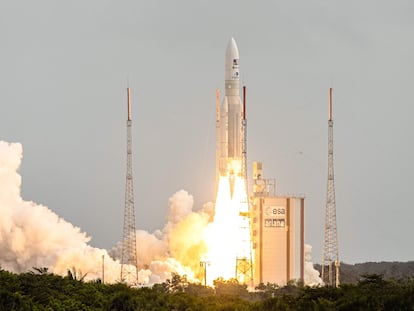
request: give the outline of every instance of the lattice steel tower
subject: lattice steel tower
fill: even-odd
[[[340,263],[338,253],[338,242],[336,218],[335,190],[334,183],[333,149],[333,130],[332,107],[332,87],[329,90],[329,109],[328,132],[328,170],[327,191],[325,215],[323,252],[322,259],[322,269],[321,273],[322,279],[325,284],[326,285],[339,287],[339,269]]]
[[[245,210],[239,212],[239,217],[241,217],[239,230],[242,241],[241,248],[238,252],[236,259],[236,279],[243,284],[253,285],[253,270],[252,249],[251,236],[252,238],[250,219],[250,201],[248,193],[247,159],[247,130],[246,107],[246,86],[243,86],[243,104],[242,127],[243,134],[242,145],[242,175],[244,179],[245,194],[246,196],[241,203],[248,208]]]
[[[131,117],[130,94],[130,88],[127,88],[128,117],[127,120],[127,164],[126,177],[125,200],[124,215],[121,260],[121,273],[120,277],[122,282],[133,285],[138,283],[137,255],[136,248],[136,238],[135,221],[134,200],[133,181],[132,166],[132,134],[131,129],[132,121]]]

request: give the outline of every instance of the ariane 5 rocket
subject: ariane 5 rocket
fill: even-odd
[[[243,120],[245,120],[244,109],[240,96],[240,91],[239,52],[235,41],[232,37],[228,43],[225,58],[225,92],[223,100],[219,108],[219,94],[216,94],[216,147],[217,177],[224,176],[228,176],[232,181],[236,176],[243,177],[243,157],[245,154],[243,150],[244,142],[244,131]]]

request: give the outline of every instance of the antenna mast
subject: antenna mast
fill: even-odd
[[[215,193],[217,193],[218,189],[219,178],[220,174],[219,175],[220,165],[220,121],[221,123],[220,114],[220,90],[216,88],[216,178],[215,189]]]
[[[133,285],[138,284],[137,254],[136,249],[136,234],[135,225],[134,196],[133,185],[132,162],[132,133],[131,128],[132,124],[130,98],[130,89],[128,86],[127,91],[127,112],[128,110],[127,119],[127,164],[126,177],[125,200],[123,232],[121,258],[121,272],[120,277],[122,282]]]
[[[339,269],[340,263],[338,253],[338,242],[336,218],[335,190],[334,183],[333,149],[333,130],[332,107],[332,87],[329,90],[329,107],[328,130],[328,170],[327,191],[325,215],[324,234],[321,277],[325,285],[339,287]]]
[[[247,130],[246,107],[246,86],[243,86],[243,103],[242,124],[242,133],[243,131],[242,140],[242,170],[241,174],[244,180],[244,184],[246,196],[245,201],[241,202],[246,204],[247,210],[239,212],[239,217],[241,217],[240,228],[239,228],[242,241],[242,246],[236,259],[236,279],[244,284],[253,285],[253,267],[252,252],[251,237],[250,214],[250,201],[248,193],[247,166]]]

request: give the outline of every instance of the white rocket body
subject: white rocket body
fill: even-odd
[[[239,52],[235,40],[231,38],[227,47],[225,61],[225,95],[220,108],[219,133],[219,139],[218,166],[219,176],[227,176],[229,177],[242,176],[242,151],[243,129],[242,123],[243,113],[243,108],[240,93],[239,79],[240,75],[239,70]]]

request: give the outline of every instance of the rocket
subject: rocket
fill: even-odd
[[[221,176],[227,176],[231,180],[238,176],[242,177],[243,172],[242,168],[243,162],[243,148],[244,130],[243,126],[244,114],[244,110],[240,96],[240,87],[239,83],[240,78],[239,65],[239,52],[234,38],[231,38],[228,43],[225,58],[225,89],[224,98],[219,108],[219,95],[216,94],[216,146],[217,179]]]

